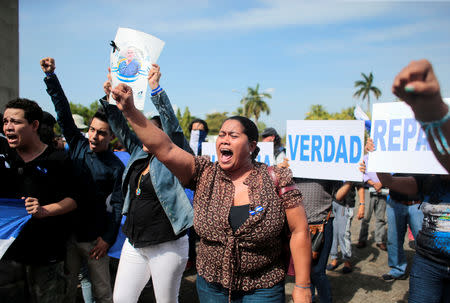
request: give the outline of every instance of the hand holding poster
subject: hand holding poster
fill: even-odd
[[[143,110],[147,87],[147,76],[152,64],[156,63],[165,44],[162,40],[148,34],[131,29],[125,28],[119,28],[114,41],[115,47],[111,50],[110,63],[112,82],[112,87],[116,86],[120,83],[124,83],[130,86],[133,90],[133,95],[136,108]],[[115,104],[112,98],[110,98],[111,102]]]
[[[260,149],[256,159],[257,162],[261,162],[266,164],[270,166],[274,165],[274,159],[273,154],[274,156],[273,147],[273,142],[258,142],[257,145]],[[216,147],[215,143],[209,142],[203,142],[202,145],[202,155],[205,156],[210,156],[212,162],[216,162],[217,160]]]
[[[372,124],[371,138],[373,139],[375,147],[375,151],[369,154],[369,158],[368,171],[373,172],[417,173],[428,174],[448,174],[442,166],[437,160],[432,152],[427,140],[426,134],[415,119],[411,108],[403,102],[393,102],[391,103],[379,103],[373,105]]]
[[[364,144],[364,121],[323,120],[287,120],[287,135],[286,139],[287,149],[287,157],[294,177],[333,180],[362,181],[362,174],[359,170],[359,164],[362,160]]]

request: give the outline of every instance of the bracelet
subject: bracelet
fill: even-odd
[[[365,205],[365,203],[359,203],[359,205]]]
[[[303,286],[296,284],[295,283],[295,287],[303,289],[310,289],[311,285],[312,284],[304,284],[309,286]]]
[[[446,139],[442,131],[441,126],[445,123],[450,120],[450,108],[447,113],[442,119],[428,122],[424,122],[417,120],[418,121],[428,137],[432,137],[438,151],[441,155],[450,154],[450,148]],[[441,142],[439,141],[435,131],[431,131],[434,129],[437,129]]]
[[[160,85],[157,85],[159,86],[151,91],[151,96],[154,96],[163,90],[162,89],[160,86]]]
[[[56,74],[53,72],[45,72],[46,76],[48,77]]]

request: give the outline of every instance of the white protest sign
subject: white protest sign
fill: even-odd
[[[163,41],[151,35],[142,32],[127,28],[119,28],[116,35],[114,42],[118,48],[116,49],[113,48],[110,55],[110,64],[112,80],[112,86],[114,87],[120,83],[124,83],[128,85],[133,89],[133,93],[135,105],[139,110],[143,110],[147,87],[148,83],[147,79],[148,73],[151,68],[152,64],[156,63],[165,44]],[[114,104],[116,102],[110,101]]]
[[[354,181],[362,181],[362,174],[359,170],[359,164],[362,160],[364,145],[364,121],[349,120],[287,120],[287,135],[286,140],[287,148],[287,157],[294,177],[317,179]]]
[[[447,174],[446,170],[440,164],[435,157],[429,146],[426,135],[416,120],[410,107],[403,102],[394,102],[390,103],[378,103],[373,105],[371,136],[374,141],[376,151],[369,153],[368,171],[375,172],[411,173],[432,174]]]
[[[270,166],[274,165],[273,148],[273,142],[258,142],[257,145],[260,149],[260,150],[257,156],[256,161],[264,163]],[[202,145],[202,155],[205,155],[210,156],[212,162],[218,161],[217,160],[216,147],[215,143],[211,142],[203,142]]]

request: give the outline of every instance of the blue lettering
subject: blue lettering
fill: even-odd
[[[417,142],[415,150],[417,151],[424,150],[430,150],[430,147],[427,140],[426,135],[422,128],[420,128]]]
[[[333,137],[328,135],[327,134],[324,138],[324,162],[331,162],[333,159],[335,155],[335,142]],[[329,145],[331,145],[330,149],[329,146]],[[330,150],[330,154],[329,152]]]
[[[416,134],[417,130],[417,122],[415,119],[411,118],[407,119],[404,119],[404,130],[403,147],[402,151],[407,151],[408,149],[408,143],[409,139],[414,138]]]
[[[300,161],[309,161],[309,156],[304,154],[305,149],[306,150],[309,150],[309,145],[305,142],[310,140],[310,136],[308,135],[301,135],[300,142]]]
[[[291,159],[289,160],[295,160],[298,144],[299,139],[299,135],[296,135],[295,138],[295,143],[293,146],[292,141],[292,136],[290,135],[288,135],[289,143],[290,147],[290,151]],[[294,147],[294,148],[291,147],[295,146]]]
[[[375,120],[373,129],[374,129],[373,139],[375,147],[375,149],[383,151],[386,151],[386,147],[384,137],[386,133],[387,126],[385,120]]]
[[[341,158],[344,160],[344,163],[348,163],[346,147],[345,142],[345,138],[344,136],[340,136],[339,139],[338,147],[337,149],[335,162],[338,163]]]
[[[394,143],[394,139],[400,137],[401,131],[400,129],[395,129],[395,128],[400,126],[401,127],[402,120],[400,119],[392,119],[391,121],[390,119],[389,131],[388,150],[389,151],[400,151],[400,143]]]
[[[356,163],[360,160],[362,151],[362,144],[361,139],[357,136],[350,136],[350,163]],[[355,149],[357,153],[355,157],[354,155]],[[356,148],[354,147],[355,145],[356,142]]]
[[[216,158],[216,155],[212,155],[211,157],[211,161],[214,162],[216,161],[215,156]]]
[[[270,166],[271,165],[269,155],[265,155],[264,162],[266,165]]]
[[[313,135],[312,137],[311,152],[311,161],[315,161],[315,154],[317,154],[317,160],[318,162],[322,162],[322,159],[320,150],[322,146],[322,137],[317,135]]]

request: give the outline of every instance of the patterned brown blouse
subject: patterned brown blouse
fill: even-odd
[[[200,237],[200,241],[197,259],[197,272],[207,281],[217,283],[228,289],[247,291],[260,288],[270,288],[285,278],[285,266],[282,256],[281,234],[285,221],[285,209],[298,206],[302,201],[301,192],[297,189],[286,192],[280,198],[267,169],[267,165],[256,162],[252,171],[244,182],[248,187],[248,192],[250,203],[250,211],[260,206],[264,209],[251,216],[233,233],[228,219],[234,196],[234,185],[226,172],[222,170],[217,162],[213,163],[206,157],[195,157],[195,171],[192,186],[195,190],[194,203],[194,227]],[[279,181],[279,189],[294,184],[290,170],[274,167],[274,171]]]

